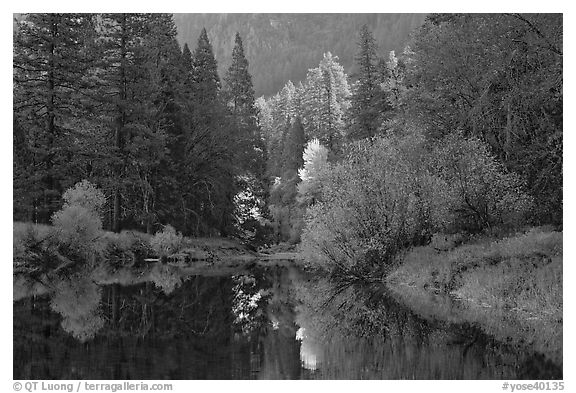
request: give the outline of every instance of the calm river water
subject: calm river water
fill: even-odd
[[[277,266],[259,267],[233,274],[185,275],[177,268],[160,264],[145,275],[118,273],[97,282],[90,275],[79,273],[43,284],[44,291],[30,290],[14,302],[14,379],[387,379],[562,379],[562,368],[541,355],[513,345],[498,342],[473,325],[449,323],[421,317],[399,302],[381,285],[363,286],[343,286],[303,273],[295,268]]]

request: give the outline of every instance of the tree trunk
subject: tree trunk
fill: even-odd
[[[121,57],[119,70],[120,74],[120,84],[119,88],[120,98],[120,103],[118,106],[118,115],[115,133],[115,144],[118,154],[122,157],[122,149],[123,145],[122,140],[122,131],[126,122],[126,118],[124,106],[127,98],[126,64],[127,50],[127,18],[124,13],[121,24],[122,32],[120,46],[120,57]],[[121,232],[121,204],[120,185],[117,183],[114,191],[114,203],[113,226],[113,231],[117,233]],[[122,168],[119,168],[117,175],[117,182],[119,183],[122,172]]]

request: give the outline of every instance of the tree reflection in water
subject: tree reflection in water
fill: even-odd
[[[432,319],[425,319],[413,312],[390,295],[383,285],[352,285],[339,292],[326,278],[307,281],[301,280],[296,287],[299,299],[297,322],[303,329],[300,335],[302,343],[301,351],[303,364],[320,371],[311,377],[334,379],[476,379],[537,378],[562,378],[562,369],[550,361],[525,349],[500,343],[485,334],[476,326],[468,324],[455,324]]]
[[[84,342],[93,338],[96,334],[104,325],[104,320],[100,309],[101,295],[101,288],[88,277],[81,273],[69,277],[61,278],[54,283],[54,292],[50,302],[51,309],[59,313],[62,317],[61,325],[64,330],[80,341]]]
[[[14,379],[202,379],[401,378],[561,378],[561,368],[528,351],[496,342],[475,326],[448,323],[421,317],[390,297],[382,285],[355,285],[338,292],[330,281],[303,273],[293,268],[269,266],[234,275],[186,276],[179,268],[159,264],[139,280],[118,275],[98,281],[109,283],[99,286],[89,273],[78,272],[66,278],[54,277],[46,291],[31,290],[14,302]]]

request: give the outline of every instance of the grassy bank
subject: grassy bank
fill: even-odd
[[[516,311],[530,318],[562,321],[562,233],[533,228],[527,232],[498,240],[481,239],[455,248],[451,250],[439,252],[429,246],[414,248],[403,257],[403,263],[386,278],[390,284],[399,284],[451,294],[457,298],[479,306]]]
[[[198,261],[218,262],[230,259],[254,259],[256,254],[236,239],[216,238],[187,238],[171,230],[165,230],[154,235],[133,231],[125,231],[118,233],[103,231],[95,231],[88,236],[86,233],[63,230],[55,226],[16,222],[13,225],[13,259],[15,272],[52,272],[75,265],[90,265],[103,264],[110,267],[132,267],[152,262],[159,259],[166,262],[186,265]]]

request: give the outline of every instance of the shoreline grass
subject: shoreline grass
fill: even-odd
[[[401,284],[449,294],[457,298],[480,306],[517,311],[529,318],[562,321],[563,300],[562,295],[562,233],[538,228],[532,228],[526,232],[497,240],[489,239],[478,239],[473,243],[463,244],[451,250],[438,252],[429,246],[415,248],[404,254],[402,264],[386,278],[390,284]]]
[[[13,222],[13,263],[15,268],[38,268],[42,270],[51,270],[56,269],[67,259],[82,265],[91,264],[99,264],[106,260],[106,265],[117,267],[127,267],[142,264],[149,258],[156,259],[169,256],[173,259],[184,259],[192,261],[216,261],[237,256],[252,256],[257,255],[238,240],[231,238],[192,238],[184,237],[170,230],[159,232],[154,235],[128,230],[117,233],[106,231],[100,231],[96,237],[75,239],[70,239],[62,235],[60,228],[54,226],[20,222]],[[85,252],[79,253],[78,248]]]

